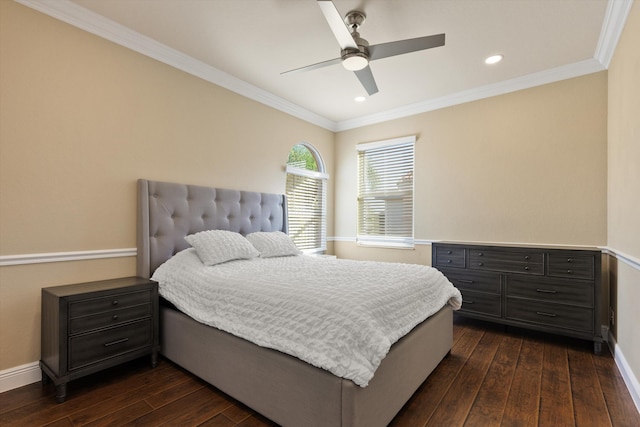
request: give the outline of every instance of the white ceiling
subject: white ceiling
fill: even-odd
[[[302,73],[281,75],[281,72],[338,57],[340,49],[315,0],[16,0],[22,3],[242,94],[330,129],[339,130],[442,107],[606,69],[631,3],[627,0],[333,0],[341,15],[353,9],[364,11],[368,18],[360,30],[361,36],[373,44],[440,33],[446,33],[445,46],[371,62],[371,67],[380,92],[357,104],[353,97],[366,94],[354,74],[338,65]],[[482,60],[495,53],[504,54],[504,61],[488,67]]]

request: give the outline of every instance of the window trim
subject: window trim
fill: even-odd
[[[356,213],[358,217],[356,235],[356,242],[359,246],[392,248],[399,249],[415,249],[415,179],[412,181],[411,188],[412,199],[411,212],[411,236],[398,236],[376,235],[359,234],[360,201],[359,200],[361,196],[360,191],[360,153],[366,151],[408,144],[413,145],[413,157],[412,172],[415,178],[415,149],[416,136],[413,135],[391,139],[378,141],[367,143],[357,144],[355,148],[358,154],[358,162],[357,207]]]

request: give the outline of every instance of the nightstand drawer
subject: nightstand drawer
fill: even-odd
[[[474,291],[462,291],[463,303],[460,311],[465,312],[479,313],[486,315],[500,317],[501,315],[501,299],[500,295],[496,295],[473,292]]]
[[[152,319],[148,319],[131,324],[128,324],[94,333],[87,334],[74,337],[69,339],[69,370],[77,369],[92,363],[103,361],[105,359],[143,348],[147,347],[151,348],[153,341],[153,330]]]
[[[148,317],[152,315],[152,305],[149,301],[148,303],[102,312],[97,314],[77,317],[70,320],[69,333],[74,334],[88,331],[104,327],[115,326],[124,323]]]
[[[485,272],[471,272],[467,270],[461,270],[444,268],[440,271],[453,283],[453,285],[461,290],[469,290],[473,291],[500,294],[501,290],[500,285],[501,282],[499,273]]]
[[[556,328],[562,328],[585,332],[593,333],[593,309],[534,301],[511,298],[507,298],[505,318],[530,322],[550,326]]]
[[[90,299],[71,302],[69,308],[69,314],[70,318],[74,318],[111,310],[152,302],[151,291],[145,290],[137,292],[115,294],[104,297]]]
[[[564,281],[560,279],[555,279],[519,277],[509,275],[506,278],[506,293],[507,297],[517,297],[526,298],[549,302],[593,308],[594,287],[589,283],[584,283],[577,281]]]
[[[595,265],[594,256],[575,254],[562,254],[550,253],[548,263],[548,272],[549,276],[563,277],[581,279],[593,279],[594,277]]]

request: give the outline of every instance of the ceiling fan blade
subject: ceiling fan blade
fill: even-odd
[[[434,35],[385,43],[369,46],[369,56],[370,60],[374,60],[427,49],[442,46],[445,44],[445,33]]]
[[[372,95],[378,92],[378,88],[374,78],[371,70],[369,66],[367,66],[361,70],[353,71],[369,95]]]
[[[342,58],[335,58],[333,59],[314,64],[294,69],[290,70],[280,73],[281,75],[293,73],[309,71],[341,63]]]
[[[318,0],[317,2],[342,50],[343,49],[348,48],[358,49],[358,47],[339,12],[332,1],[328,0]]]

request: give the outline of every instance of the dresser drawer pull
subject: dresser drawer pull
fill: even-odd
[[[536,292],[542,293],[555,294],[558,292],[555,290],[540,289],[536,289]]]
[[[112,319],[115,320],[119,319],[118,318],[118,315],[116,314],[114,315],[113,315]]]
[[[573,262],[572,261],[572,258],[568,258],[567,261],[569,263]]]
[[[447,250],[446,254],[447,253],[448,254],[452,254],[452,251],[451,250]]]
[[[542,312],[537,311],[536,314],[542,316],[553,317],[557,317],[557,315],[552,313],[548,313]]]
[[[107,343],[104,344],[104,347],[108,347],[114,345],[126,342],[130,339],[128,338],[124,338],[122,339]]]
[[[568,274],[572,274],[572,270],[570,269],[568,269],[567,272]]]
[[[462,283],[466,283],[471,284],[475,282],[473,280],[459,279],[458,281]]]
[[[525,271],[529,271],[530,268],[527,266],[525,266],[524,269]]]
[[[119,301],[117,300],[113,300],[112,303],[112,305],[116,306],[117,304],[118,306]]]
[[[480,257],[484,255],[482,254],[484,253],[480,252],[476,255]]]
[[[530,255],[529,257],[528,255],[524,257],[525,260],[529,260],[530,259]]]
[[[484,263],[480,262],[479,261],[478,266],[483,266],[483,264]]]
[[[447,259],[446,262],[448,263],[452,263],[452,260],[451,259]]]

